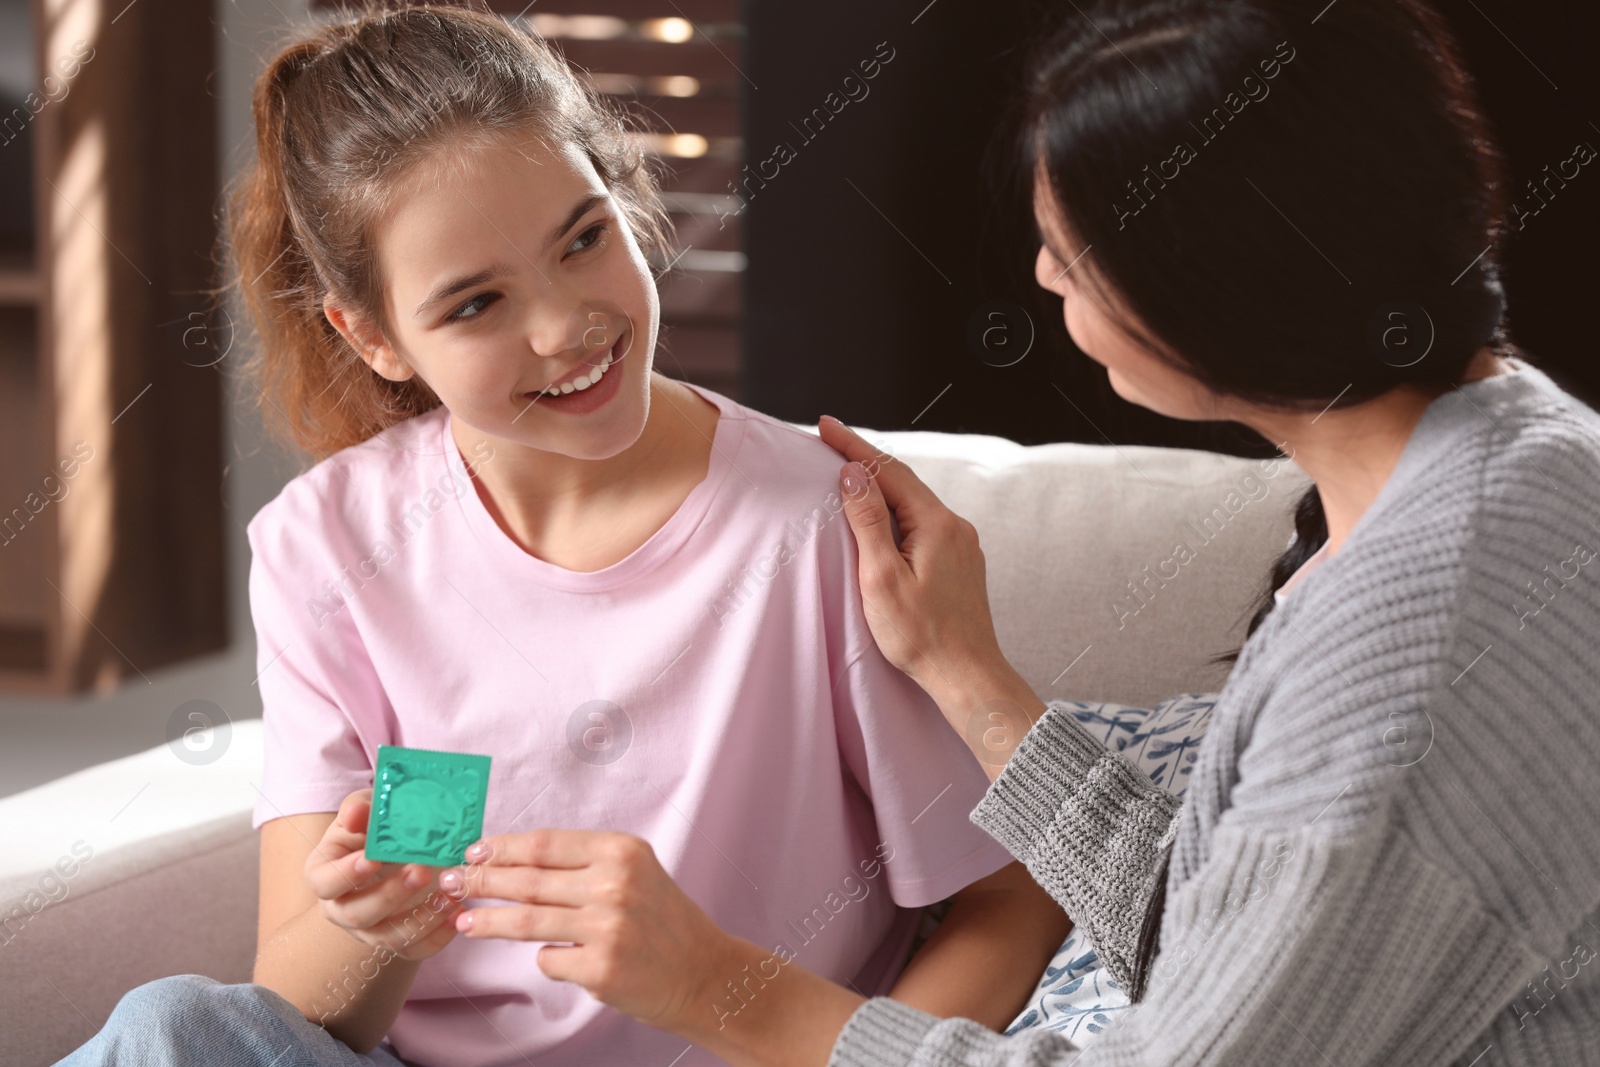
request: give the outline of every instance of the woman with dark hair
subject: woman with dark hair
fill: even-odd
[[[1039,51],[1028,85],[1020,140],[1041,236],[1037,280],[1062,298],[1067,330],[1123,397],[1175,418],[1240,421],[1277,445],[1312,477],[1291,541],[1215,709],[1182,802],[1080,728],[1062,702],[1043,703],[1002,656],[990,621],[977,536],[911,473],[827,417],[821,435],[852,461],[841,471],[868,617],[882,652],[927,690],[994,780],[970,818],[1004,844],[1089,936],[1106,968],[1135,1002],[1084,1049],[1056,1033],[1030,1029],[1011,1036],[839,987],[718,930],[648,864],[631,880],[643,905],[561,900],[622,933],[567,972],[602,1000],[741,1064],[928,1065],[1561,1065],[1600,1064],[1600,868],[1600,650],[1600,417],[1533,366],[1508,337],[1500,272],[1507,184],[1452,41],[1424,0],[1123,0],[1079,12]],[[480,887],[559,872],[556,843],[489,839],[490,857],[466,878]],[[696,989],[700,997],[665,996],[667,969]],[[736,1016],[712,1010],[727,988],[742,999]]]

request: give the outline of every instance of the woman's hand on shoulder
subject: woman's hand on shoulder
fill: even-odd
[[[859,579],[867,622],[884,657],[919,683],[945,710],[947,717],[990,688],[993,675],[1015,677],[998,646],[987,596],[985,559],[974,524],[949,509],[909,467],[880,450],[829,415],[818,421],[822,439],[851,462],[840,471],[844,510],[859,545]],[[902,535],[897,546],[890,520],[891,509]]]
[[[317,846],[306,856],[305,875],[326,919],[361,941],[410,961],[420,961],[440,951],[457,933],[453,921],[460,904],[431,887],[434,869],[421,864],[386,864],[367,859],[364,853],[373,789],[365,788],[348,795]]]

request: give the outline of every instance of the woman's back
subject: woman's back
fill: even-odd
[[[1600,476],[1600,417],[1526,365],[1443,394],[1428,408],[1381,493],[1338,552],[1307,574],[1247,643],[1219,700],[1188,790],[1172,853],[1167,902],[1145,1010],[1161,1021],[1162,1048],[1249,1044],[1262,1062],[1317,1062],[1317,1048],[1336,1062],[1437,1062],[1441,1050],[1461,1049],[1461,1062],[1552,1066],[1600,1062],[1600,981],[1588,967],[1600,939],[1600,822],[1594,817],[1600,762],[1600,534],[1592,502]],[[1239,1032],[1257,995],[1296,1024],[1268,1035]],[[1138,1034],[1116,1026],[1094,1047],[1105,1063]],[[1420,1026],[1398,1012],[1421,1001],[1432,1005]],[[1196,982],[1195,966],[1220,981]],[[1427,991],[1396,998],[1397,986]]]

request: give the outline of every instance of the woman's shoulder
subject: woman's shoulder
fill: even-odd
[[[1476,381],[1443,394],[1425,411],[1389,480],[1339,551],[1305,579],[1302,601],[1371,596],[1391,601],[1399,583],[1443,592],[1488,571],[1523,580],[1528,561],[1536,572],[1554,547],[1596,537],[1596,504],[1600,502],[1600,415],[1533,365],[1521,363],[1515,371]],[[1301,611],[1302,616],[1324,616],[1325,612]]]
[[[390,498],[404,498],[410,489],[422,490],[421,482],[453,470],[443,452],[446,411],[442,406],[398,422],[363,441],[327,455],[289,479],[274,496],[258,509],[245,528],[253,549],[259,551],[263,545],[287,546],[289,542],[336,542],[367,513],[383,511]]]
[[[1453,430],[1487,434],[1504,446],[1492,457],[1507,464],[1556,455],[1589,467],[1600,462],[1600,412],[1561,385],[1541,368],[1523,359],[1512,359],[1508,371],[1453,388],[1433,405],[1438,411],[1429,428],[1435,436],[1448,437]]]
[[[1516,373],[1475,382],[1458,392],[1490,445],[1483,464],[1483,497],[1513,503],[1537,503],[1551,509],[1550,520],[1570,523],[1577,512],[1578,524],[1588,526],[1588,516],[1600,496],[1600,412],[1563,388],[1540,369],[1526,364]],[[1464,410],[1462,419],[1473,421]]]
[[[1496,642],[1508,649],[1533,615],[1562,628],[1600,626],[1600,416],[1530,365],[1512,374],[1480,380],[1440,397],[1425,413],[1395,471],[1339,550],[1309,572],[1247,644],[1238,666],[1260,676],[1320,678],[1336,689],[1369,683],[1422,701],[1439,671],[1460,672],[1475,653]],[[1473,668],[1495,669],[1490,656]],[[1575,661],[1561,670],[1591,669]]]
[[[1459,586],[1498,596],[1507,589],[1519,589],[1557,560],[1600,546],[1600,507],[1600,414],[1532,364],[1518,362],[1515,370],[1461,386],[1437,400],[1419,425],[1419,452],[1433,461],[1413,464],[1391,499],[1393,515],[1381,523],[1390,541],[1404,539],[1407,528],[1425,530],[1459,545],[1460,565],[1451,576]],[[1411,539],[1409,553],[1423,558],[1435,546]],[[1600,580],[1588,594],[1600,605]]]

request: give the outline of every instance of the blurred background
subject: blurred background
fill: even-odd
[[[212,301],[222,190],[254,152],[248,102],[253,78],[288,32],[335,9],[303,0],[0,0],[0,797],[169,740],[197,710],[218,722],[258,717],[256,652],[246,596],[246,522],[286,481],[320,458],[285,454],[264,442],[255,403],[233,373],[245,345],[236,309]],[[1260,456],[1271,451],[1241,427],[1167,422],[1114,396],[1101,369],[1075,350],[1032,277],[1035,237],[1025,194],[1010,166],[1008,113],[1026,46],[1051,19],[1080,16],[1071,1],[875,0],[871,3],[710,0],[541,0],[493,7],[549,36],[592,84],[634,109],[659,160],[681,243],[662,287],[663,332],[657,367],[785,419],[811,422],[824,411],[865,427],[999,434],[1022,442],[1151,443]],[[1548,0],[1444,0],[1511,164],[1516,199],[1532,203],[1525,184],[1600,140],[1594,76],[1596,5]],[[1600,371],[1589,334],[1600,179],[1586,167],[1527,220],[1510,245],[1508,283],[1514,333],[1554,378],[1593,405],[1600,401]]]

